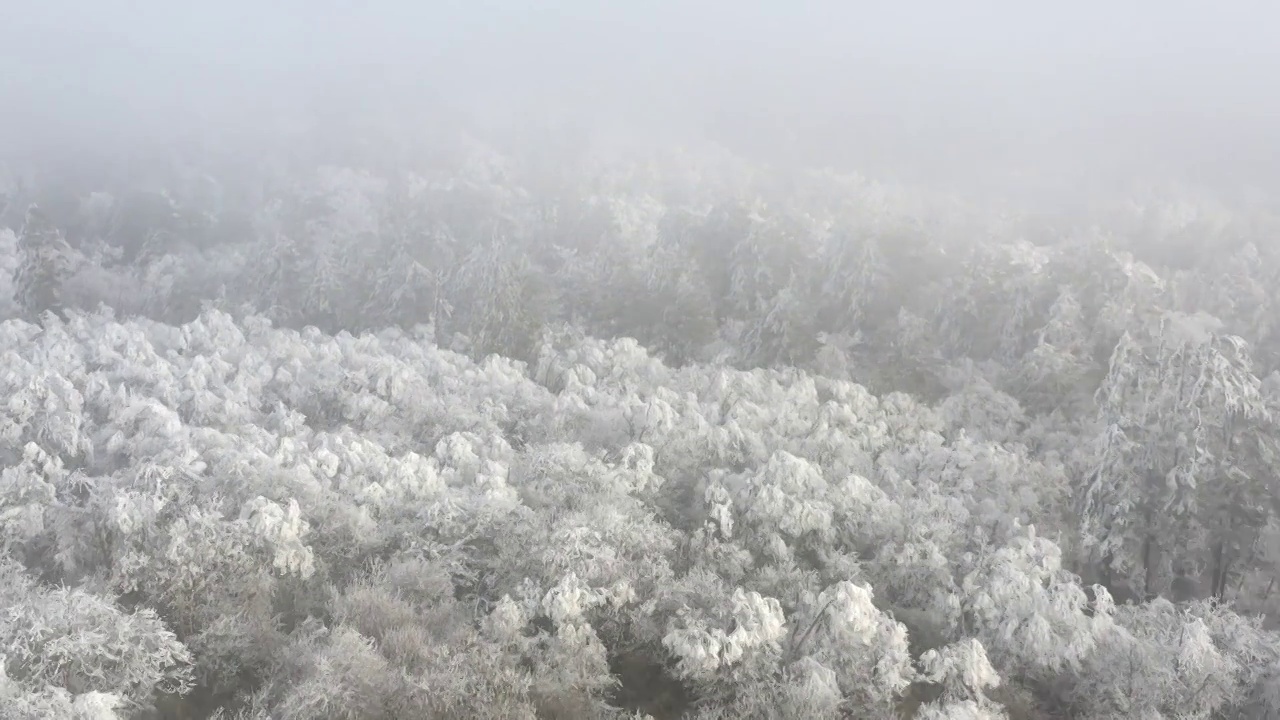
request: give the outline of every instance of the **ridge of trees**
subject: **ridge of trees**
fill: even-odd
[[[188,174],[163,193],[113,187],[60,197],[57,182],[11,191],[0,246],[5,405],[0,410],[0,532],[5,539],[4,591],[25,614],[0,619],[6,650],[0,693],[18,717],[135,717],[180,711],[222,718],[628,717],[1268,717],[1280,709],[1280,641],[1265,620],[1276,604],[1279,357],[1273,317],[1277,259],[1267,212],[1156,202],[1085,230],[995,214],[829,172],[778,176],[723,156],[552,170],[475,145],[453,168],[413,173],[331,166],[238,178],[238,197],[212,177]]]

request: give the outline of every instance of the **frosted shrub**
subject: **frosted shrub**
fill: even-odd
[[[697,621],[682,628],[673,628],[663,640],[663,644],[679,660],[678,671],[684,677],[706,681],[718,676],[734,676],[738,668],[749,660],[751,666],[767,666],[768,658],[776,658],[781,651],[781,642],[787,635],[785,618],[778,600],[737,588],[732,597],[732,616],[734,628],[730,633],[719,627],[709,627]],[[744,672],[753,672],[749,666]]]
[[[145,706],[155,692],[182,692],[190,687],[191,656],[187,648],[169,631],[151,609],[126,614],[104,599],[76,589],[47,590],[37,586],[12,561],[4,560],[0,572],[0,605],[9,609],[0,618],[0,645],[5,648],[3,672],[7,682],[30,692],[52,687],[75,693],[97,692],[113,695],[132,706]],[[91,699],[77,702],[91,704],[97,701]]]

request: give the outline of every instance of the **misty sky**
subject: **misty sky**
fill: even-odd
[[[511,125],[571,118],[584,125],[608,121],[682,131],[772,156],[883,167],[964,168],[983,163],[1024,169],[1052,159],[1100,166],[1145,163],[1228,175],[1276,171],[1280,106],[1280,9],[1263,2],[835,2],[493,2],[338,2],[334,0],[231,2],[44,0],[11,5],[0,26],[1,147],[128,141],[185,132],[231,133],[276,110],[342,108],[352,114],[381,103],[424,114],[466,109]]]

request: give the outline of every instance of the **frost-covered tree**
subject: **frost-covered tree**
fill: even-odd
[[[39,207],[33,205],[28,208],[23,226],[19,234],[17,248],[20,260],[14,279],[15,300],[28,318],[37,319],[47,312],[61,314],[64,308],[64,284],[76,269],[76,259],[73,251],[57,228]]]
[[[1067,669],[1078,667],[1093,651],[1100,638],[1111,629],[1113,604],[1104,587],[1092,588],[1092,599],[1083,587],[1061,567],[1061,552],[1054,543],[1036,536],[1034,527],[1013,539],[1010,545],[980,558],[963,581],[964,626],[978,637],[989,651],[994,663],[1008,676],[1020,675],[1039,680],[1051,678]]]
[[[1162,598],[1146,604],[1116,608],[1114,626],[1100,637],[1097,648],[1076,671],[1068,700],[1079,704],[1082,711],[1101,717],[1174,716],[1204,718],[1225,716],[1245,717],[1255,710],[1268,711],[1267,687],[1277,651],[1274,636],[1262,631],[1258,624],[1210,602],[1198,602],[1179,608]]]
[[[1271,514],[1268,486],[1274,439],[1273,422],[1262,396],[1260,380],[1254,375],[1247,345],[1240,337],[1215,333],[1217,320],[1204,315],[1166,314],[1149,334],[1127,333],[1116,347],[1108,376],[1098,395],[1103,428],[1097,464],[1081,496],[1086,538],[1094,544],[1106,568],[1136,578],[1149,597],[1167,590],[1175,574],[1197,578],[1201,569],[1209,571],[1209,593],[1221,599],[1232,575]]]
[[[5,648],[0,673],[0,694],[17,693],[15,704],[67,703],[73,713],[108,712],[117,708],[138,710],[151,707],[158,693],[183,693],[191,687],[191,654],[150,608],[126,613],[109,600],[79,589],[50,590],[39,586],[22,568],[8,558],[0,562],[0,599],[8,610],[0,621],[0,640]],[[45,696],[39,701],[33,694]]]
[[[920,659],[924,678],[942,688],[941,698],[922,707],[916,716],[924,720],[1004,720],[1007,716],[1001,707],[987,698],[986,691],[1001,685],[1002,678],[989,662],[983,645],[975,639],[969,639],[924,653]]]

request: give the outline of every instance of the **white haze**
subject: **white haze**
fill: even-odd
[[[0,160],[70,160],[86,155],[144,153],[169,143],[194,142],[223,153],[252,152],[251,139],[283,116],[336,122],[378,111],[427,128],[451,122],[511,130],[550,129],[576,133],[617,129],[666,141],[713,142],[747,155],[779,163],[818,164],[957,189],[1052,194],[1075,186],[1150,179],[1232,188],[1280,179],[1280,42],[1280,9],[1267,2],[862,2],[616,2],[376,1],[294,0],[210,2],[9,1],[0,29]]]

